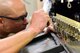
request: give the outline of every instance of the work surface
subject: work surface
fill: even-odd
[[[52,52],[57,53],[67,53],[68,51],[65,47],[58,39],[55,34],[51,33],[53,34],[50,33],[46,34],[42,33],[37,36],[39,37],[37,37],[24,48],[22,49],[21,53],[54,53]],[[51,37],[51,35],[52,35],[52,36]]]

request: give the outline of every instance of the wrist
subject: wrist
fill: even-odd
[[[29,30],[36,33],[37,34],[38,34],[42,31],[40,29],[32,27],[29,27],[28,30]]]

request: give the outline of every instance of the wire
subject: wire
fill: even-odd
[[[67,6],[69,8],[73,7],[72,6],[69,0],[67,0],[68,3]]]

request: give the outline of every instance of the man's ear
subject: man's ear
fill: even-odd
[[[0,18],[0,22],[1,24],[3,20],[1,19],[3,18]]]

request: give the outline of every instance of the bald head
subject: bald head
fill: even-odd
[[[16,17],[17,16],[21,15],[21,13],[24,13],[25,9],[24,2],[23,4],[22,0],[0,0],[0,16],[10,16],[11,17],[12,16]],[[15,15],[13,15],[13,14],[14,14]],[[12,15],[11,15],[11,14],[12,14]]]

